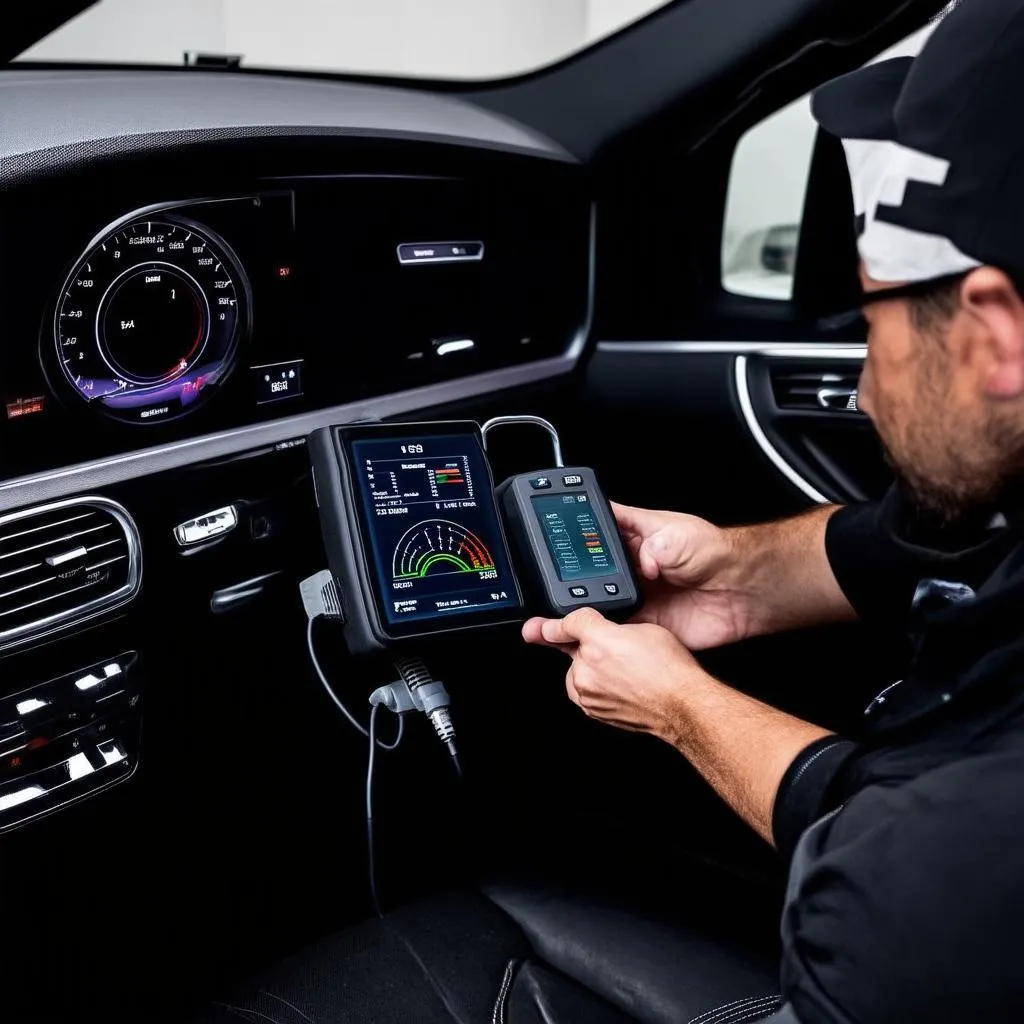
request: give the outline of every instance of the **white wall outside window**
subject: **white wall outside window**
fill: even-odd
[[[27,51],[21,59],[162,63],[180,64],[186,51],[240,54],[249,66],[316,68],[344,71],[451,78],[489,78],[515,74],[556,61],[660,7],[667,0],[104,0]]]

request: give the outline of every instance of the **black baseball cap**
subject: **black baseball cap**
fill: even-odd
[[[842,140],[850,169],[861,256],[871,277],[879,281],[920,286],[953,278],[985,264],[1002,268],[1018,282],[1024,282],[1024,46],[1024,0],[963,0],[943,18],[916,58],[899,58],[868,66],[825,85],[813,95],[812,112],[823,129]]]

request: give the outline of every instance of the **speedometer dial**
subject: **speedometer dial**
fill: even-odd
[[[215,391],[231,372],[241,336],[248,330],[248,282],[226,243],[204,227],[168,217],[157,220],[134,220],[102,238],[80,259],[64,285],[55,313],[54,336],[57,364],[76,396],[118,418],[146,422],[170,418],[190,411]]]

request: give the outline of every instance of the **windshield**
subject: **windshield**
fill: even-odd
[[[666,4],[670,0],[102,0],[22,53],[20,61],[182,64],[189,53],[240,55],[243,66],[446,79],[491,79],[519,74],[551,64],[587,47]]]

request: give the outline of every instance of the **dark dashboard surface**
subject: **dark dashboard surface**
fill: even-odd
[[[105,460],[118,479],[309,432],[308,416],[336,409],[324,422],[373,418],[569,370],[588,315],[591,232],[591,209],[576,169],[562,162],[407,144],[332,139],[312,146],[266,147],[256,159],[251,145],[187,147],[174,155],[105,162],[67,179],[49,178],[5,192],[0,203],[0,303],[6,315],[0,354],[0,481],[3,506],[50,496],[68,485],[18,487],[20,479]],[[217,323],[238,313],[236,337],[215,346]],[[191,361],[191,335],[198,324],[206,360]],[[199,281],[196,262],[216,264],[217,280]],[[145,355],[162,345],[174,360],[165,368]],[[182,448],[211,437],[218,448]],[[191,311],[175,312],[186,292]]]

